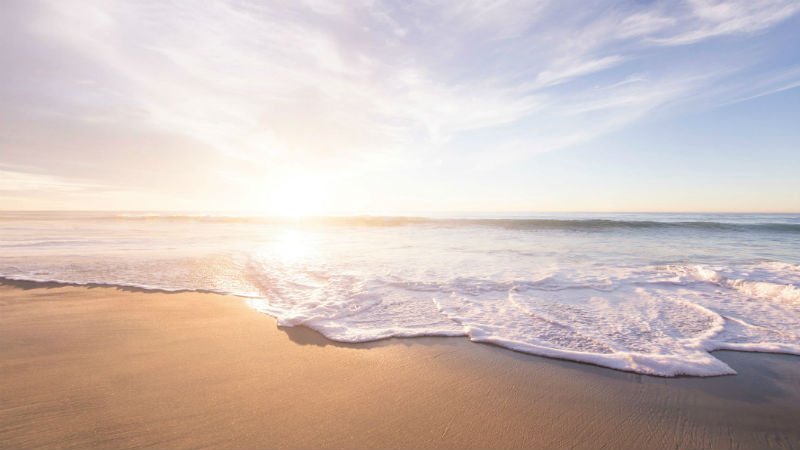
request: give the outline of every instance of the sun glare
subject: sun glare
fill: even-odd
[[[268,204],[267,209],[270,214],[287,217],[301,217],[325,214],[327,205],[328,186],[326,186],[321,177],[304,174],[296,175],[285,178],[277,187],[270,189],[268,196]]]
[[[290,230],[279,235],[273,245],[269,250],[272,255],[277,256],[279,260],[285,264],[295,264],[303,261],[313,254],[315,249],[314,244],[315,240],[312,234],[295,230]]]

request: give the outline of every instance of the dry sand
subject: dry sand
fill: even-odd
[[[740,373],[736,376],[709,378],[654,378],[521,354],[456,338],[422,338],[353,345],[338,345],[305,328],[279,329],[272,318],[249,309],[241,299],[210,294],[187,293],[169,294],[24,283],[0,286],[0,447],[7,449],[52,448],[489,448],[800,448],[800,357],[726,352],[717,354]]]

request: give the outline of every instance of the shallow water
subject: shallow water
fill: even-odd
[[[0,213],[0,276],[15,279],[120,285],[169,290],[207,290],[244,296],[252,307],[276,317],[282,326],[306,325],[337,341],[356,342],[399,336],[460,335],[530,353],[592,363],[623,370],[656,375],[722,375],[736,372],[708,351],[726,349],[800,354],[800,215],[637,214],[556,214],[414,217],[346,217],[294,220],[209,215],[89,213],[5,213]]]

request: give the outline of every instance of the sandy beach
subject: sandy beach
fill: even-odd
[[[0,430],[0,450],[233,449],[632,449],[800,449],[800,4],[800,0],[566,1],[299,0],[111,1],[12,0],[0,3]]]
[[[100,287],[76,287],[11,281],[0,287],[0,447],[6,449],[63,448],[694,448],[799,448],[800,436],[800,357],[783,355],[724,352],[716,354],[739,372],[736,376],[708,378],[657,378],[522,354],[487,345],[477,345],[460,338],[394,339],[359,345],[339,345],[306,328],[278,328],[273,318],[250,309],[241,298],[195,293],[156,293]]]

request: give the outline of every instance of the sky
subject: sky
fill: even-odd
[[[709,211],[800,212],[800,2],[792,0],[676,1],[376,1],[117,1],[4,0],[0,28],[0,209],[223,211],[288,215],[353,213],[581,211]]]

